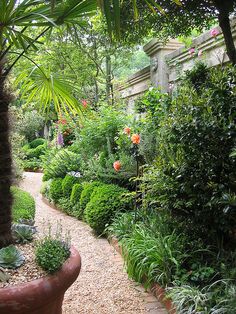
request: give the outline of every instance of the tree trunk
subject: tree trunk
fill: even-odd
[[[111,59],[110,55],[106,55],[106,96],[108,104],[110,104],[111,96]]]
[[[3,64],[0,64],[0,247],[6,246],[12,242],[11,225],[11,216],[12,196],[10,190],[11,183],[12,179],[12,166],[11,151],[9,139],[9,120],[8,111],[9,105],[12,99],[10,92],[7,89],[5,80],[3,77]]]
[[[222,30],[226,46],[227,56],[228,54],[229,59],[234,66],[236,63],[236,50],[232,34],[230,23],[229,15],[233,10],[233,1],[231,0],[223,0],[225,1],[219,0],[215,0],[214,2],[219,13],[218,18],[219,24]]]

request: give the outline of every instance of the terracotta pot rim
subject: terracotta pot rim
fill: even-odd
[[[16,313],[12,310],[12,306],[18,307],[26,308],[26,314],[28,308],[33,307],[37,304],[43,304],[55,298],[55,295],[59,295],[63,294],[76,279],[79,274],[81,266],[81,258],[77,250],[72,246],[70,247],[71,255],[65,262],[60,270],[55,273],[51,275],[47,275],[41,278],[37,279],[24,283],[8,287],[0,288],[0,314],[2,308],[5,310],[9,308],[9,313]]]

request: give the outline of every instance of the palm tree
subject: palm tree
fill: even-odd
[[[26,0],[0,0],[0,247],[5,246],[12,242],[11,227],[11,212],[12,198],[10,190],[12,175],[12,166],[11,149],[9,139],[9,122],[8,111],[9,105],[13,98],[11,94],[8,77],[11,71],[19,60],[24,57],[28,58],[26,53],[32,49],[36,49],[40,39],[48,33],[50,34],[50,30],[63,24],[69,27],[75,23],[79,23],[84,18],[96,12],[97,4],[96,0]],[[41,98],[48,106],[53,100],[56,107],[60,109],[60,105],[66,104],[68,108],[77,110],[77,104],[76,100],[70,93],[70,83],[62,84],[59,78],[52,78],[50,74],[43,71],[35,64],[34,74],[37,80],[42,85],[33,86],[32,79],[28,86],[31,90],[32,97],[32,90],[43,93]]]

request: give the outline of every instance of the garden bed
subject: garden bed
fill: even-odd
[[[174,307],[171,300],[170,299],[166,297],[166,293],[164,288],[163,288],[159,285],[156,283],[152,283],[151,286],[150,290],[152,293],[157,299],[157,300],[161,302],[162,304],[170,314],[174,314],[176,313],[174,309]],[[110,237],[109,240],[109,242],[114,248],[121,256],[123,255],[123,251],[121,246],[119,244],[118,240],[114,237]]]

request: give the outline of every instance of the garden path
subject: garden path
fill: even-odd
[[[151,294],[145,292],[143,288],[128,278],[123,268],[123,262],[121,257],[110,245],[106,239],[101,238],[97,238],[93,235],[90,227],[84,223],[74,218],[68,216],[46,205],[42,200],[40,190],[42,174],[25,172],[21,187],[32,194],[36,201],[36,225],[40,233],[47,232],[49,222],[54,228],[57,221],[62,223],[64,230],[70,230],[73,245],[77,248],[81,255],[82,261],[82,268],[78,279],[66,293],[63,308],[63,314],[127,314],[163,314],[167,313]]]

